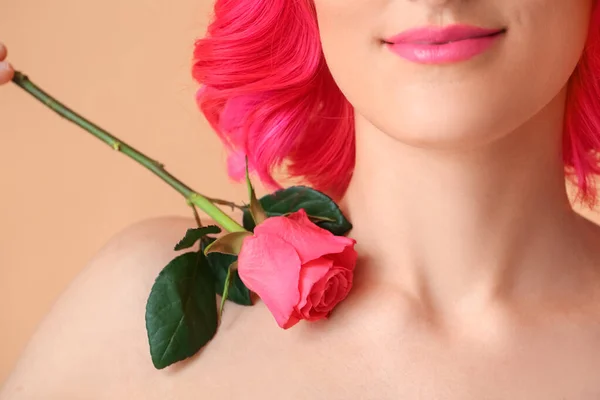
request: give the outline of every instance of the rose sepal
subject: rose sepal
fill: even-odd
[[[249,236],[252,236],[252,233],[247,231],[242,231],[240,232],[232,232],[220,237],[205,247],[204,252],[205,255],[216,252],[226,254],[232,255],[236,255],[236,256],[240,253],[244,239]]]

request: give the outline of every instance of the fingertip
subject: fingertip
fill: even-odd
[[[2,43],[0,41],[0,61],[2,61],[6,58],[7,54],[7,50],[6,46]]]
[[[0,62],[0,84],[3,84],[8,82],[11,81],[14,76],[14,70],[12,66],[7,62]]]

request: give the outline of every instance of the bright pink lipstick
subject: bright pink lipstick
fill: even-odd
[[[468,60],[486,51],[505,33],[505,29],[487,29],[466,25],[453,25],[444,27],[427,27],[412,29],[385,40],[386,45],[397,55],[412,62],[426,64],[436,64],[453,63]]]

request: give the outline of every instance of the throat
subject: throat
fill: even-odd
[[[570,204],[566,191],[563,167],[560,155],[560,134],[551,141],[545,136],[543,145],[533,133],[530,140],[540,157],[531,159],[532,150],[523,139],[508,138],[476,151],[441,152],[409,146],[372,128],[362,127],[360,120],[357,124],[357,155],[354,175],[342,205],[354,227],[350,235],[357,240],[358,253],[369,259],[367,265],[376,266],[363,272],[367,279],[377,284],[395,284],[417,297],[426,295],[452,302],[467,293],[482,292],[490,296],[520,287],[520,279],[534,280],[543,277],[544,271],[573,262],[573,249],[578,249],[580,221]]]

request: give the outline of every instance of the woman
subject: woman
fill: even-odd
[[[600,399],[600,229],[572,211],[564,185],[565,168],[577,178],[582,197],[593,201],[591,175],[600,171],[594,151],[600,150],[598,73],[599,13],[591,0],[314,0],[320,35],[307,2],[284,0],[220,0],[209,39],[198,42],[195,76],[206,84],[200,100],[208,119],[238,148],[247,153],[256,171],[269,183],[269,168],[284,155],[292,158],[292,172],[303,174],[317,187],[343,199],[361,256],[351,296],[337,307],[330,320],[280,330],[262,303],[250,308],[229,306],[217,336],[200,354],[172,368],[156,372],[149,361],[143,310],[153,279],[172,255],[170,247],[193,221],[163,218],[139,224],[113,238],[66,292],[39,329],[3,391],[1,399],[161,399],[165,398],[278,399]],[[251,122],[259,127],[248,137],[237,137],[232,127]],[[95,300],[107,292],[113,297],[101,303]]]

